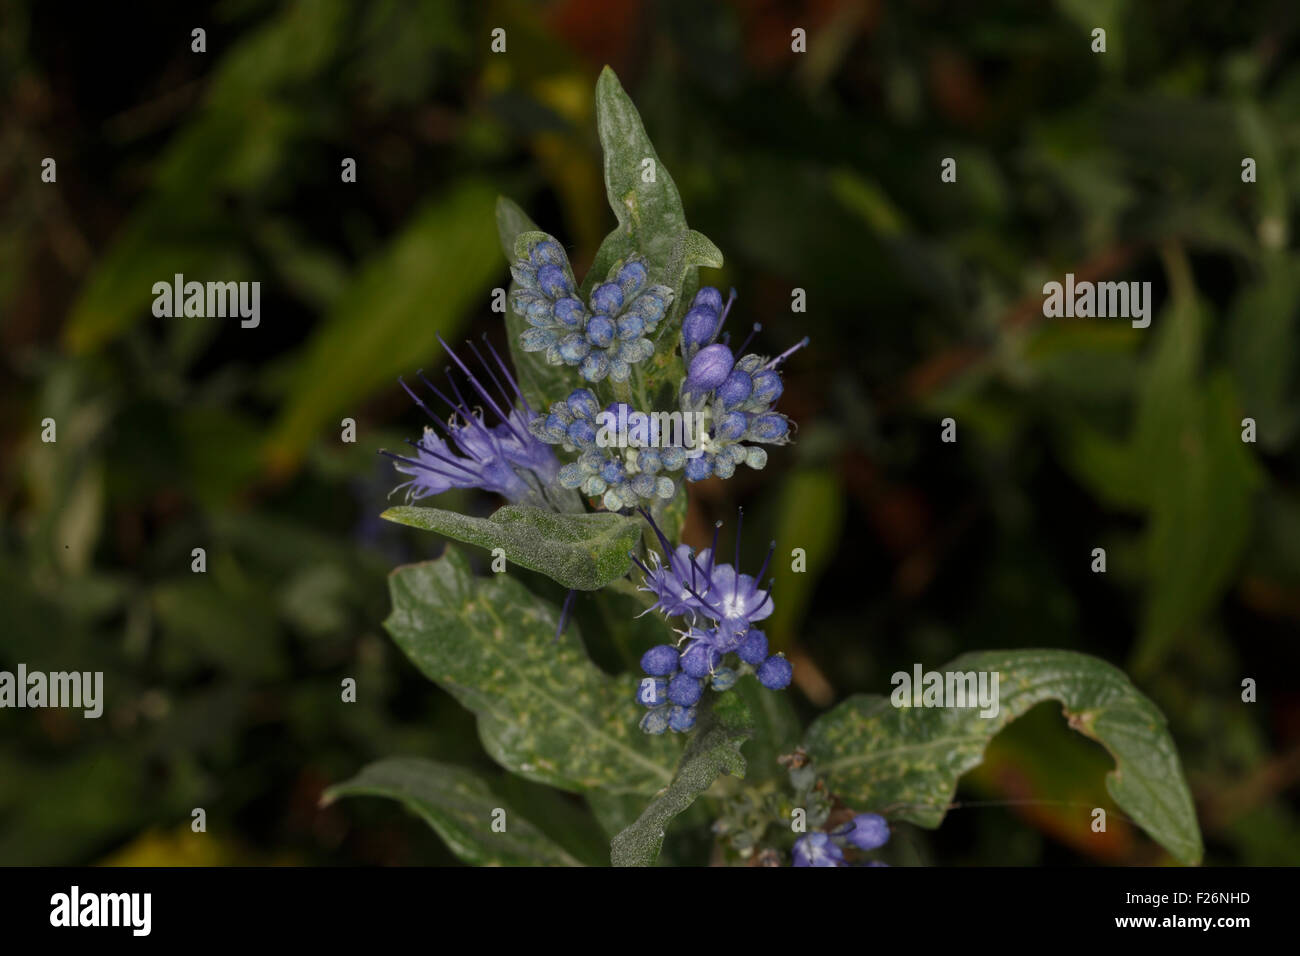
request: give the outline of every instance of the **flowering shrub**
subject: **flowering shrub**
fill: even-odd
[[[1199,832],[1176,752],[1160,714],[1121,672],[1096,659],[1067,651],[992,651],[962,655],[940,674],[989,675],[997,699],[981,709],[927,682],[909,694],[853,696],[802,728],[787,694],[797,672],[760,629],[777,602],[767,573],[778,544],[770,544],[756,574],[747,574],[738,513],[732,562],[720,560],[718,529],[709,548],[697,551],[679,539],[691,482],[766,467],[769,451],[792,441],[794,426],[779,410],[783,365],[807,340],[771,358],[733,345],[727,323],[735,301],[699,281],[698,269],[722,266],[721,252],[686,223],[677,191],[618,81],[607,68],[597,86],[597,105],[609,200],[618,221],[580,284],[559,239],[541,231],[507,199],[498,204],[498,225],[513,279],[506,322],[508,358],[488,345],[446,350],[450,365],[444,382],[417,372],[418,387],[400,383],[430,422],[406,452],[390,452],[406,503],[383,515],[492,552],[495,573],[477,577],[454,545],[440,560],[398,569],[391,578],[393,610],[386,627],[413,663],[474,713],[485,749],[502,767],[526,779],[583,795],[608,835],[614,864],[648,865],[658,861],[668,830],[712,830],[717,861],[804,866],[874,865],[898,823],[936,827],[949,807],[960,775],[980,762],[986,743],[1007,723],[1045,699],[1061,701],[1073,728],[1103,744],[1117,763],[1107,785],[1114,802],[1178,860],[1195,863],[1202,853]],[[462,858],[481,863],[575,863],[570,847],[511,809],[469,771],[415,758],[373,764],[330,795],[381,794],[397,798],[428,821]],[[580,593],[627,667],[614,677],[592,663],[571,612]],[[508,501],[487,520],[418,504],[453,488],[481,488]],[[642,422],[691,421],[691,436],[652,426],[636,442],[611,427],[639,415]],[[553,603],[510,572],[517,566],[541,573],[559,584],[568,597]]]

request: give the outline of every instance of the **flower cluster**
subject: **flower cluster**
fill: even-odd
[[[864,851],[875,850],[885,845],[891,836],[889,826],[884,817],[874,813],[860,813],[843,826],[830,833],[822,832],[811,832],[797,839],[792,850],[793,867],[830,867],[851,865],[845,860],[844,849],[849,847]],[[886,865],[872,860],[867,866],[881,866]]]
[[[657,598],[652,609],[687,620],[678,646],[665,644],[650,648],[640,660],[647,677],[640,683],[636,699],[649,710],[640,723],[646,733],[659,734],[666,730],[687,731],[695,724],[696,708],[707,683],[718,692],[731,688],[742,672],[752,670],[762,685],[775,691],[789,686],[793,668],[782,654],[769,655],[766,634],[751,625],[772,614],[771,582],[765,590],[759,586],[775,547],[774,541],[756,578],[739,572],[740,531],[738,527],[735,565],[716,562],[717,531],[711,547],[697,554],[686,544],[673,549],[649,514],[643,512],[659,539],[664,556],[652,551],[647,564],[632,556],[644,575],[643,588]],[[736,667],[726,664],[731,653],[739,660]]]
[[[468,346],[497,391],[497,395],[439,338],[451,358],[465,375],[473,392],[498,420],[489,425],[483,408],[471,406],[447,370],[447,392],[440,389],[420,371],[416,377],[451,411],[447,417],[435,414],[418,394],[401,379],[401,386],[436,426],[426,426],[419,442],[408,441],[414,450],[413,456],[380,451],[395,462],[396,470],[410,477],[393,491],[406,490],[406,501],[419,500],[455,488],[479,488],[500,494],[512,502],[545,505],[561,466],[550,447],[533,436],[527,427],[534,414],[504,362],[490,344],[485,344],[494,362],[490,365],[471,342]]]
[[[662,472],[681,470],[686,458],[685,450],[679,447],[640,447],[622,452],[598,441],[603,429],[602,418],[618,421],[620,413],[625,421],[630,409],[623,403],[614,403],[600,412],[595,394],[588,389],[580,388],[571,393],[566,400],[552,404],[548,414],[535,417],[529,424],[530,434],[547,443],[560,445],[568,452],[579,452],[577,460],[560,468],[558,480],[565,488],[576,488],[589,497],[601,498],[606,510],[616,511],[634,508],[655,499],[672,499],[677,485]]]
[[[774,359],[750,353],[737,360],[728,340],[717,342],[731,304],[723,306],[720,291],[707,286],[698,292],[683,320],[680,349],[688,372],[679,392],[682,408],[701,416],[708,424],[701,454],[686,461],[685,476],[691,482],[714,476],[729,479],[741,463],[759,471],[767,464],[767,451],[758,445],[788,443],[790,431],[790,420],[773,409],[784,388],[778,366],[791,354],[808,343],[806,338]],[[737,351],[744,353],[748,340]]]
[[[579,297],[567,256],[557,241],[547,235],[530,245],[527,259],[513,263],[511,272],[518,286],[512,297],[512,308],[532,326],[521,335],[520,344],[526,352],[544,351],[549,364],[576,366],[583,379],[594,384],[608,377],[615,382],[627,382],[633,365],[651,357],[656,349],[648,336],[653,333],[671,305],[673,293],[667,286],[648,284],[648,272],[643,258],[635,254],[614,264],[605,281],[592,291],[585,305]]]

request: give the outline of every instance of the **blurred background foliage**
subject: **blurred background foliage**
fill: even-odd
[[[604,200],[591,94],[601,64],[617,69],[682,193],[688,216],[728,257],[705,281],[738,288],[737,322],[765,324],[758,344],[772,353],[807,333],[813,344],[789,363],[784,409],[800,423],[799,440],[761,472],[693,486],[688,540],[743,503],[752,561],[768,537],[808,552],[806,574],[778,564],[772,640],[796,661],[795,702],[806,717],[853,691],[888,692],[890,673],[978,648],[1049,646],[1084,650],[1123,666],[1168,715],[1197,801],[1211,864],[1300,862],[1300,452],[1300,284],[1293,233],[1300,186],[1300,10],[1292,2],[741,0],[143,2],[131,8],[12,0],[0,11],[0,668],[104,670],[107,707],[97,722],[68,711],[0,711],[0,863],[451,863],[438,837],[385,801],[316,807],[321,789],[379,757],[406,752],[472,766],[585,859],[601,859],[603,838],[583,803],[504,776],[484,757],[468,713],[418,675],[382,633],[389,568],[438,553],[437,539],[377,521],[394,478],[374,454],[421,427],[394,378],[440,359],[435,336],[503,335],[489,295],[509,277],[496,245],[493,199],[506,193],[568,244],[580,272],[613,222]],[[1087,828],[1110,760],[1044,706],[999,736],[939,832],[908,829],[895,841],[899,863],[1158,863],[1159,849],[1114,815],[1106,835]],[[1043,320],[1041,285],[1070,271],[1081,279],[1152,281],[1158,309],[1147,331],[1118,320]],[[261,327],[242,330],[237,320],[153,318],[151,285],[180,271],[188,278],[262,281]],[[468,496],[438,504],[488,512],[494,502]],[[939,183],[940,159],[958,159],[958,183]],[[958,420],[958,443],[938,441],[944,416]],[[191,548],[207,549],[207,574],[190,573]],[[1258,444],[1240,442],[1242,417],[1258,421]],[[1090,573],[1092,548],[1107,548],[1107,574]],[[807,30],[808,53],[790,54],[792,28]],[[191,808],[206,809],[208,833],[190,833]],[[490,30],[507,29],[507,53],[489,52]],[[357,444],[339,441],[343,417],[357,419]],[[357,678],[358,702],[340,703],[343,678]],[[1258,160],[1258,183],[1241,183],[1244,156]],[[1259,681],[1258,703],[1241,703],[1244,677]],[[357,183],[339,182],[343,158],[356,158]],[[57,159],[57,184],[39,180],[45,156]],[[190,51],[192,28],[207,29],[207,53]],[[807,314],[791,314],[793,288],[807,290]],[[41,443],[43,418],[57,420],[57,444]],[[1107,53],[1089,50],[1096,26],[1107,29]]]

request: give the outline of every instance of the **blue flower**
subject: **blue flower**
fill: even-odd
[[[579,458],[560,469],[559,482],[563,487],[578,489],[589,497],[600,498],[607,511],[623,511],[662,499],[672,499],[678,486],[670,477],[659,473],[674,464],[680,469],[685,453],[673,456],[670,449],[647,447],[624,448],[617,442],[608,442],[608,421],[627,421],[632,412],[624,403],[614,403],[602,411],[598,410],[596,397],[589,389],[581,388],[571,393],[566,400],[552,404],[548,414],[535,416],[527,426],[534,437],[551,444],[561,444],[566,451],[580,451]]]
[[[774,541],[757,576],[739,573],[734,565],[716,562],[717,531],[711,547],[697,553],[686,544],[673,548],[648,512],[641,510],[659,540],[663,552],[651,551],[646,562],[631,556],[643,573],[642,589],[656,597],[651,609],[661,611],[666,617],[688,619],[677,649],[669,645],[657,645],[642,656],[642,669],[655,680],[669,678],[665,692],[670,703],[691,708],[701,699],[705,679],[715,691],[724,692],[732,687],[742,672],[753,672],[761,684],[776,691],[790,685],[793,672],[790,664],[781,654],[769,655],[766,635],[750,625],[772,614],[771,586],[760,585],[774,551]],[[638,699],[651,709],[665,706],[656,694],[641,694]],[[724,661],[733,653],[739,660],[738,667],[727,666]],[[740,532],[738,527],[735,562],[739,564]],[[659,722],[642,722],[643,728],[659,726]]]
[[[406,490],[406,501],[415,501],[455,488],[477,488],[502,495],[512,502],[551,507],[548,491],[553,490],[561,466],[550,448],[529,432],[529,422],[534,416],[508,368],[491,345],[487,343],[496,371],[471,342],[469,346],[486,377],[497,390],[497,395],[439,338],[483,405],[493,413],[497,422],[489,425],[484,408],[474,408],[448,374],[448,395],[420,372],[416,376],[451,411],[449,416],[436,415],[421,397],[401,379],[398,383],[437,426],[426,426],[419,442],[408,442],[414,450],[414,455],[400,455],[385,451],[380,452],[394,460],[397,472],[410,477],[393,490]]]
[[[667,314],[674,295],[666,285],[649,285],[649,274],[643,258],[635,254],[613,264],[604,282],[594,287],[585,305],[580,298],[567,257],[557,241],[548,236],[532,244],[527,259],[513,263],[511,272],[518,286],[511,299],[512,308],[531,325],[520,336],[521,347],[528,352],[544,352],[550,364],[576,366],[585,381],[595,383],[607,378],[622,383],[630,378],[631,366],[653,356],[655,348],[650,336]]]
[[[730,478],[741,463],[757,471],[765,467],[768,453],[758,445],[786,443],[790,440],[791,421],[773,408],[784,390],[779,367],[790,355],[807,344],[807,338],[773,359],[751,353],[736,359],[750,341],[733,351],[726,335],[717,341],[729,307],[721,309],[721,294],[714,288],[702,289],[682,322],[681,353],[688,370],[680,391],[681,409],[703,417],[707,424],[701,446],[685,464],[685,478],[693,482],[713,477]]]
[[[845,864],[843,852],[830,838],[826,833],[814,832],[805,835],[796,840],[792,852],[794,867],[837,867]]]
[[[845,839],[856,848],[869,851],[877,849],[885,845],[890,837],[890,828],[884,817],[874,813],[862,813],[856,815],[851,822],[852,828],[844,834]]]

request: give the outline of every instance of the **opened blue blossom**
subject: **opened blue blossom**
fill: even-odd
[[[672,707],[695,709],[706,687],[722,693],[731,688],[743,673],[754,673],[760,684],[775,691],[790,686],[793,670],[782,654],[769,655],[766,635],[752,625],[772,615],[771,583],[765,588],[761,584],[776,545],[774,541],[757,576],[739,573],[740,531],[738,526],[735,564],[717,563],[717,528],[711,547],[697,553],[686,544],[673,548],[648,512],[642,512],[661,543],[662,553],[651,551],[646,562],[632,555],[643,574],[642,589],[656,597],[651,609],[686,622],[677,646],[659,645],[646,652],[641,662],[649,681],[664,680],[663,693],[639,692],[637,701],[650,710],[640,726],[651,734],[679,728],[665,716]],[[725,663],[731,654],[737,659],[735,668]]]
[[[792,849],[792,862],[794,867],[816,867],[847,866],[851,865],[844,855],[844,849],[869,851],[878,849],[886,844],[890,837],[890,828],[884,817],[874,813],[860,813],[848,822],[829,833],[815,831],[797,839]],[[878,861],[866,861],[860,865],[875,867],[888,865]]]
[[[475,488],[499,494],[511,501],[549,507],[548,489],[554,488],[561,465],[548,445],[534,438],[527,425],[534,416],[510,371],[490,344],[486,345],[493,361],[490,365],[472,342],[469,346],[481,368],[477,375],[439,338],[451,358],[465,375],[472,393],[483,405],[474,407],[448,372],[445,390],[432,383],[421,371],[416,377],[448,410],[449,414],[436,414],[416,391],[399,379],[400,385],[434,423],[426,427],[419,441],[408,441],[414,452],[403,456],[385,450],[380,453],[394,460],[396,470],[409,478],[393,490],[405,490],[407,501],[417,501],[454,488]],[[490,424],[485,409],[490,410],[496,421]]]
[[[792,851],[793,867],[837,867],[845,864],[843,852],[831,839],[827,833],[815,832],[802,836],[795,843]]]
[[[520,335],[520,346],[527,352],[544,352],[549,364],[576,366],[585,382],[596,383],[608,378],[615,382],[627,382],[633,365],[652,357],[656,349],[650,337],[667,314],[674,295],[666,285],[651,285],[644,258],[635,254],[613,264],[604,282],[594,288],[585,304],[581,299],[566,255],[556,239],[547,236],[531,244],[527,259],[513,263],[511,272],[518,286],[512,297],[512,308],[532,326]]]

